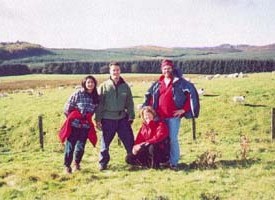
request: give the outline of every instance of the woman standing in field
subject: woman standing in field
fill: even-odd
[[[80,170],[80,163],[82,159],[84,153],[85,145],[88,138],[95,147],[97,140],[96,132],[92,121],[92,117],[99,102],[98,97],[97,88],[97,82],[94,77],[89,75],[83,79],[81,84],[82,88],[73,93],[66,103],[64,112],[67,118],[62,127],[59,133],[59,137],[62,143],[66,140],[65,151],[64,166],[65,164],[65,173],[71,174],[73,170],[74,171]],[[74,159],[73,168],[72,170],[71,166],[72,162]]]
[[[153,108],[149,106],[145,106],[141,111],[141,116],[143,123],[138,133],[133,147],[132,154],[128,155],[126,160],[128,164],[145,166],[151,168],[159,168],[161,163],[167,162],[169,159],[169,138],[168,127],[164,121],[155,121],[156,114]]]

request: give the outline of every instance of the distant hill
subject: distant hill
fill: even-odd
[[[153,59],[158,58],[184,59],[203,59],[207,58],[214,59],[223,59],[227,58],[232,59],[239,59],[237,58],[243,59],[245,58],[250,59],[275,59],[275,44],[271,44],[262,46],[246,45],[242,45],[220,44],[222,45],[211,47],[175,47],[171,48],[155,46],[138,46],[126,48],[106,49],[106,51],[119,53],[126,54],[134,56],[139,56],[145,58]]]
[[[270,45],[260,46],[254,46],[244,45],[236,46],[237,48],[247,52],[260,51],[274,51],[275,53],[275,44],[268,44]]]
[[[119,61],[123,72],[130,73],[160,73],[160,68],[159,66],[162,59],[172,59],[176,67],[182,70],[183,73],[202,74],[226,74],[243,72],[248,73],[266,72],[275,71],[275,44],[260,46],[247,45],[243,44],[239,45],[224,44],[213,47],[199,47],[195,48],[177,47],[171,48],[155,46],[147,46],[147,45],[122,48],[112,48],[99,50],[87,49],[49,49],[45,48],[40,45],[23,42],[18,42],[14,43],[0,43],[0,76],[5,76],[34,73],[51,74],[97,74],[108,73],[108,63],[111,61]]]
[[[42,45],[27,43],[29,42],[22,42],[18,41],[14,43],[6,43],[4,42],[0,43],[0,60],[6,60],[22,58],[29,57],[45,55],[50,55],[54,53],[51,51],[41,46]]]
[[[59,49],[53,48],[49,49],[37,44],[33,44],[26,42],[17,42],[13,43],[0,43],[0,64],[5,65],[22,64],[31,67],[41,67],[51,63],[90,62],[131,61],[142,61],[159,60],[165,58],[181,61],[188,60],[203,60],[207,59],[224,60],[228,59],[239,60],[249,60],[275,60],[275,44],[260,46],[242,44],[238,45],[224,44],[212,47],[175,47],[171,48],[156,46],[143,45],[124,48],[113,48],[96,50],[92,49]]]
[[[275,44],[266,45],[262,46],[244,45],[235,45],[227,44],[223,44],[218,46],[212,47],[192,48],[189,49],[191,49],[207,51],[211,51],[217,53],[226,53],[232,52],[230,53],[237,52],[243,52],[250,53],[248,52],[259,51],[257,52],[264,51],[270,51],[275,52]]]

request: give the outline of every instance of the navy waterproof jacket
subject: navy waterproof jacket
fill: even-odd
[[[185,94],[187,91],[190,95],[190,107],[191,109],[183,115],[186,118],[196,118],[199,116],[200,108],[199,97],[196,89],[194,85],[188,81],[183,78],[182,79],[182,74],[180,70],[178,69],[174,69],[173,71],[174,79],[172,85],[173,93],[173,97],[175,104],[178,109],[182,109],[186,100],[186,96]],[[159,104],[160,88],[160,83],[161,82],[158,81],[154,82],[145,95],[145,101],[142,106],[146,106],[151,105],[155,110],[157,109]]]

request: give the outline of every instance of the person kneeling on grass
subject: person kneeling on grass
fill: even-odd
[[[141,117],[143,121],[142,125],[138,133],[132,150],[132,154],[128,155],[126,159],[126,163],[133,165],[138,165],[156,169],[160,167],[160,163],[166,163],[169,159],[169,137],[168,128],[164,121],[155,121],[156,114],[153,108],[149,106],[145,106],[141,111]]]
[[[85,146],[87,139],[95,146],[97,142],[97,138],[95,129],[92,121],[92,117],[99,102],[98,94],[96,88],[97,84],[96,79],[92,76],[88,76],[83,79],[81,84],[82,88],[73,93],[66,104],[64,112],[67,118],[62,127],[59,133],[59,138],[63,144],[66,140],[64,161],[65,169],[65,173],[69,174],[73,171],[80,170],[80,163],[82,159],[84,152]],[[71,168],[71,164],[74,159],[73,169]]]

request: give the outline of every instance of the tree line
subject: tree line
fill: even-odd
[[[261,60],[239,59],[202,59],[200,60],[174,60],[175,67],[180,68],[184,74],[226,74],[244,72],[242,73],[247,73],[268,72],[275,71],[275,60]],[[110,72],[108,66],[109,62],[60,62],[56,63],[48,63],[43,66],[39,67],[29,67],[26,65],[19,64],[11,65],[0,65],[0,76],[18,75],[27,74],[102,74]],[[160,73],[161,71],[160,66],[161,60],[144,60],[142,61],[124,61],[120,62],[122,72],[127,73]]]
[[[0,76],[6,76],[21,75],[30,74],[31,72],[31,71],[27,65],[17,64],[15,65],[0,65]]]

